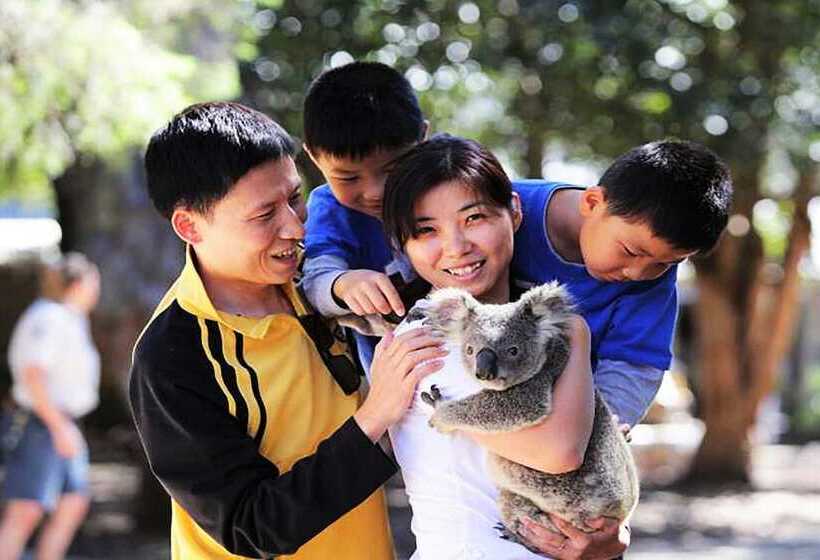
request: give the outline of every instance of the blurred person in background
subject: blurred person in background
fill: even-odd
[[[48,516],[36,542],[35,559],[40,560],[63,558],[77,530],[89,510],[88,481],[88,448],[76,421],[97,407],[101,360],[90,333],[89,314],[97,304],[100,290],[100,280],[98,268],[82,254],[70,253],[44,268],[41,296],[26,309],[16,324],[9,345],[9,363],[13,382],[11,393],[14,404],[11,425],[4,438],[7,461],[2,493],[5,507],[0,524],[0,560],[16,559],[20,556],[29,538],[46,515]]]

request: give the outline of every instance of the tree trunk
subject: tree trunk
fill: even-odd
[[[94,160],[78,161],[54,182],[60,223],[63,231],[62,249],[82,251],[100,267],[102,284],[101,301],[92,316],[92,332],[101,354],[102,370],[100,407],[87,419],[90,425],[104,430],[118,424],[132,425],[127,403],[127,382],[134,342],[155,306],[181,267],[183,252],[168,223],[155,212],[147,195],[142,176],[142,162],[134,158],[124,170],[113,170]],[[134,512],[141,529],[168,529],[170,521],[169,497],[152,478],[139,449],[140,463],[145,469],[141,494],[137,500],[138,508],[152,508],[150,512]]]
[[[780,274],[774,275],[765,267],[759,239],[753,230],[739,238],[726,235],[717,250],[708,258],[696,263],[698,296],[695,310],[700,361],[698,390],[706,431],[687,478],[687,482],[709,483],[750,482],[750,431],[754,425],[760,403],[774,388],[794,330],[799,306],[799,263],[809,246],[810,232],[807,205],[815,175],[802,175],[798,186],[792,226]]]

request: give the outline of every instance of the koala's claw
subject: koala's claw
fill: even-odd
[[[498,536],[502,539],[511,541],[518,542],[518,538],[516,534],[509,530],[503,523],[499,522],[493,527],[499,532]]]
[[[422,392],[421,395],[422,400],[427,404],[433,407],[436,407],[438,403],[442,400],[442,396],[440,391],[436,385],[431,385],[430,392]]]

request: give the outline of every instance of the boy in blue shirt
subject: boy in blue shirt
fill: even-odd
[[[661,141],[641,145],[620,156],[605,172],[597,185],[585,189],[571,185],[538,181],[519,181],[514,183],[523,208],[523,222],[516,234],[512,273],[519,284],[539,284],[556,279],[567,287],[591,331],[595,383],[622,422],[632,426],[640,421],[651,403],[671,360],[671,345],[677,310],[676,282],[677,264],[691,256],[711,250],[727,224],[732,187],[728,169],[714,153],[699,145],[687,142]]]

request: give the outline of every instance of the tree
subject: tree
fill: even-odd
[[[668,135],[687,138],[709,145],[728,162],[736,188],[734,216],[728,234],[712,256],[697,260],[699,362],[694,365],[707,430],[691,476],[712,481],[749,480],[749,434],[761,399],[773,389],[793,326],[799,291],[799,263],[807,248],[809,228],[805,205],[816,190],[820,147],[817,130],[819,2],[777,1],[633,0],[615,2],[510,0],[367,2],[357,4],[300,0],[266,7],[268,28],[259,34],[257,58],[244,65],[243,82],[250,98],[286,121],[290,130],[301,130],[298,112],[306,83],[324,67],[359,58],[382,60],[405,71],[437,129],[474,136],[499,152],[509,167],[540,176],[546,148],[558,142],[572,158],[597,162],[615,157],[635,145]],[[778,236],[753,216],[759,200],[772,195],[773,186],[778,198],[779,218],[789,224]],[[773,151],[795,170],[795,181],[774,186],[770,173]]]

